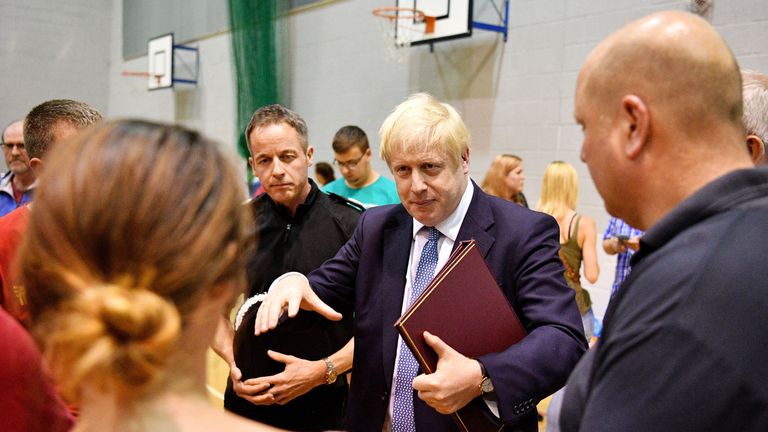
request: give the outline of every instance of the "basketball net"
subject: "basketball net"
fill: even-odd
[[[385,48],[385,60],[389,62],[398,63],[404,63],[408,57],[408,49],[416,36],[434,32],[435,17],[427,16],[421,11],[417,9],[407,8],[387,7],[374,9],[373,14],[377,19],[379,30],[382,36]]]

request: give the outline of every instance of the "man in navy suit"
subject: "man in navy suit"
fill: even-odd
[[[573,293],[563,280],[564,269],[559,257],[559,229],[553,218],[487,195],[469,179],[469,133],[457,111],[425,94],[415,94],[398,106],[381,127],[381,154],[393,174],[402,204],[369,208],[362,216],[352,238],[335,257],[307,276],[290,272],[275,281],[256,318],[256,334],[274,328],[285,309],[292,318],[300,308],[319,312],[331,320],[339,320],[342,314],[355,314],[354,372],[348,414],[348,428],[352,431],[453,431],[458,429],[448,415],[481,396],[500,423],[510,430],[537,431],[536,403],[562,386],[587,346]],[[475,239],[508,300],[512,304],[529,336],[503,351],[471,359],[462,355],[428,332],[425,336],[440,358],[435,372],[402,381],[411,367],[393,324],[408,306],[414,287],[420,284],[421,261],[436,261],[435,273],[446,262],[456,242]]]

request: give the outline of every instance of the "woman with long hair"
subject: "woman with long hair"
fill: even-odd
[[[578,182],[578,175],[574,167],[566,162],[556,161],[548,165],[544,173],[540,198],[538,202],[537,209],[554,217],[560,228],[561,258],[566,268],[565,279],[569,286],[576,291],[576,299],[583,322],[586,336],[588,341],[593,336],[594,324],[594,316],[592,312],[590,294],[581,286],[581,269],[586,280],[591,283],[595,283],[599,275],[599,269],[597,259],[595,220],[590,217],[578,214],[575,209],[579,191]]]
[[[524,186],[525,177],[523,167],[522,159],[516,155],[506,154],[501,154],[494,159],[482,183],[481,188],[487,193],[514,202],[527,208],[528,204],[526,199],[522,191]]]
[[[591,340],[594,335],[594,316],[591,306],[591,299],[587,290],[582,287],[580,270],[583,269],[584,278],[591,283],[595,283],[599,275],[596,244],[597,238],[595,222],[592,218],[577,213],[575,209],[578,197],[578,174],[573,166],[563,161],[554,161],[547,166],[543,176],[541,193],[537,209],[554,217],[559,225],[561,246],[560,255],[565,267],[565,281],[576,293],[576,300],[582,320],[587,341]],[[547,412],[546,432],[559,432],[559,420],[563,394],[562,388],[552,396]]]
[[[131,120],[105,123],[52,150],[45,164],[50,167],[41,176],[20,256],[20,275],[27,290],[34,331],[41,343],[47,363],[64,396],[80,408],[78,431],[142,431],[273,430],[227,413],[209,403],[206,390],[205,355],[222,315],[231,305],[242,284],[249,226],[249,211],[242,205],[244,194],[240,179],[218,145],[183,127]]]

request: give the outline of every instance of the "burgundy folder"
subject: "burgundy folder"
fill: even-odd
[[[524,338],[526,333],[480,252],[474,240],[460,242],[442,269],[394,325],[426,374],[436,370],[437,355],[422,337],[425,330],[439,337],[451,347],[467,357],[475,358],[488,353],[500,352]],[[467,432],[499,431],[503,425],[489,410],[482,397],[478,397],[452,415],[461,430]]]

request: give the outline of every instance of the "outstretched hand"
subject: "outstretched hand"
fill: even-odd
[[[290,275],[280,280],[277,285],[273,286],[259,308],[255,321],[254,334],[258,335],[275,328],[278,324],[280,318],[286,310],[289,318],[295,317],[299,309],[303,309],[316,312],[329,320],[338,321],[342,319],[342,315],[323,302],[311,289],[307,280],[303,275]]]
[[[448,345],[438,337],[425,331],[424,338],[428,345],[433,348],[438,356],[437,368],[433,374],[422,374],[416,377],[413,382],[413,388],[418,391],[418,396],[430,406],[442,414],[450,414],[460,409],[466,405],[473,399],[482,394],[479,387],[482,380],[482,372],[478,362],[459,353]]]

